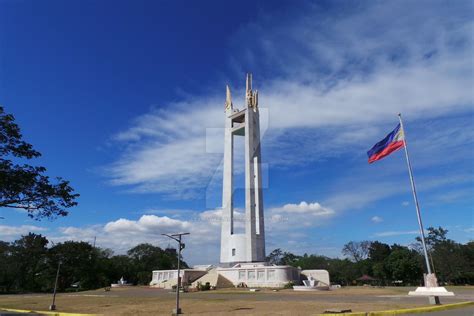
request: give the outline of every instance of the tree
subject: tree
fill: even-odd
[[[14,272],[12,269],[13,265],[10,263],[12,262],[11,257],[11,247],[9,242],[0,241],[0,292],[9,292],[13,282],[14,278],[15,280]]]
[[[118,281],[122,276],[131,283],[140,284],[148,284],[151,279],[152,270],[169,269],[175,269],[177,265],[177,253],[168,249],[164,250],[149,244],[140,244],[128,251],[128,255],[121,255],[113,256],[113,252],[109,249],[97,248],[86,242],[66,241],[47,248],[48,240],[40,235],[31,233],[13,242],[6,242],[0,241],[0,292],[14,293],[29,292],[48,292],[52,291],[59,262],[61,262],[58,284],[58,291],[85,290],[107,286]],[[187,269],[188,265],[181,260],[182,267]]]
[[[9,250],[10,254],[9,274],[14,278],[8,286],[10,290],[19,291],[41,291],[46,275],[43,273],[47,266],[46,258],[48,241],[46,237],[32,233],[27,234],[29,235],[24,236],[12,243]]]
[[[433,264],[435,272],[439,281],[448,283],[459,284],[472,283],[474,276],[474,264],[472,263],[474,259],[474,250],[472,242],[463,245],[447,238],[448,230],[439,226],[438,228],[430,227],[427,230],[426,242],[430,258]],[[417,248],[421,253],[421,238],[417,237]]]
[[[297,267],[301,267],[303,269],[326,269],[328,268],[330,259],[326,257],[322,256],[314,255],[309,255],[305,253],[303,256],[297,256],[293,255],[296,259],[290,264]]]
[[[390,254],[391,250],[389,245],[378,241],[375,241],[370,244],[368,257],[371,261],[376,262],[383,262]]]
[[[351,285],[356,278],[361,277],[356,266],[353,262],[346,258],[347,259],[331,259],[329,263],[328,270],[330,274],[330,279],[331,283],[334,283],[344,285]]]
[[[65,216],[69,213],[66,209],[77,205],[76,198],[80,195],[75,193],[69,182],[61,178],[57,178],[55,183],[51,182],[50,178],[44,174],[47,168],[40,166],[34,166],[26,164],[19,164],[17,160],[24,159],[28,160],[42,156],[38,151],[34,150],[32,145],[22,140],[22,135],[19,127],[14,121],[13,115],[5,113],[3,107],[0,106],[0,207],[17,208],[26,210],[29,217],[39,220],[43,218],[47,218],[51,219],[60,216]]]
[[[79,284],[81,289],[91,289],[110,284],[107,278],[103,267],[100,266],[101,260],[98,259],[107,253],[95,248],[90,244],[85,242],[69,241],[57,244],[49,250],[49,268],[51,276],[55,274],[59,262],[61,262],[60,275],[58,286],[61,291],[71,287],[74,283]]]
[[[446,236],[448,232],[448,230],[444,229],[440,226],[438,228],[430,227],[428,229],[428,233],[425,239],[425,241],[428,247],[431,247],[447,240]],[[420,243],[421,243],[421,238],[416,236],[416,240]]]
[[[300,257],[292,253],[288,252],[284,252],[281,259],[281,265],[294,265],[296,261],[298,261]]]
[[[283,256],[283,252],[280,248],[276,248],[278,249],[274,249],[266,258],[266,261],[271,264],[280,265]]]
[[[437,243],[433,246],[431,251],[435,265],[438,281],[456,284],[457,283],[465,283],[467,279],[471,279],[473,272],[473,267],[472,260],[474,256],[472,253],[473,250],[472,243],[469,252],[469,244],[465,245],[460,244],[450,239],[445,240]]]
[[[392,249],[390,254],[386,260],[386,268],[389,274],[390,280],[402,280],[406,284],[417,284],[422,279],[422,275],[423,271],[420,262],[419,254],[415,251],[399,245],[393,245]]]
[[[144,243],[136,246],[128,251],[127,254],[130,257],[135,268],[133,282],[140,284],[148,284],[151,280],[153,270],[166,269],[177,269],[177,254],[178,253],[164,250],[159,247]],[[184,268],[188,268],[187,264],[180,257],[181,267]]]
[[[351,241],[349,243],[345,244],[342,250],[342,253],[346,256],[347,256],[355,262],[358,262],[366,258],[369,252],[369,247],[371,243],[370,241],[363,241],[359,242]]]

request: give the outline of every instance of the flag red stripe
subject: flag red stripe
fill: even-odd
[[[400,140],[402,141],[398,141],[390,143],[386,148],[376,154],[375,154],[370,157],[369,158],[368,162],[371,163],[375,161],[379,160],[404,146],[404,140]]]

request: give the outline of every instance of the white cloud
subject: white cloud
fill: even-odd
[[[190,236],[185,236],[184,241],[188,246],[185,251],[185,258],[192,263],[209,262],[218,259],[220,226],[214,224],[204,216],[197,215],[187,220],[179,220],[170,218],[166,216],[148,215],[143,215],[136,220],[123,218],[108,222],[102,225],[95,225],[83,227],[61,227],[55,232],[48,233],[48,238],[56,243],[70,240],[91,242],[96,238],[98,247],[113,249],[116,253],[122,253],[141,243],[150,243],[165,248],[169,245],[175,247],[175,242],[161,235],[180,232],[190,232]]]
[[[135,221],[121,218],[121,219],[111,222],[107,223],[104,228],[105,232],[140,233],[152,233],[156,231],[161,231],[166,233],[180,231],[189,229],[191,225],[189,222],[172,219],[166,216],[161,217],[153,215],[142,215],[138,221]]]
[[[373,216],[371,219],[372,222],[376,223],[380,223],[384,221],[382,217],[378,216]]]
[[[419,231],[417,230],[412,230],[410,231],[388,231],[376,233],[374,235],[377,237],[387,237],[405,235],[412,235],[419,234]]]
[[[12,238],[16,238],[22,235],[26,235],[30,232],[41,233],[49,230],[47,228],[31,225],[12,226],[4,225],[0,225],[0,238],[7,241],[12,240]]]
[[[46,228],[35,226],[0,226],[0,237],[9,240],[13,240],[31,231],[40,232],[47,231],[47,238],[55,243],[62,242],[68,240],[92,242],[96,239],[97,246],[103,248],[109,248],[118,253],[123,253],[140,243],[150,243],[162,247],[175,246],[174,242],[161,235],[187,231],[191,234],[185,237],[185,241],[188,245],[184,254],[187,261],[192,264],[207,263],[218,263],[220,247],[220,232],[222,213],[220,208],[198,212],[186,210],[186,220],[157,215],[145,214],[136,219],[120,218],[106,223],[80,227],[76,226],[60,227],[54,231],[50,231]],[[310,203],[303,202],[296,204],[286,204],[279,207],[269,208],[265,214],[267,238],[274,239],[276,235],[284,234],[290,236],[293,241],[303,241],[308,236],[300,229],[304,227],[321,225],[326,220],[334,216],[334,211],[322,206],[316,202]],[[244,231],[245,223],[245,217],[244,210],[238,208],[234,210],[234,228]],[[176,214],[179,210],[172,210]]]
[[[405,207],[409,205],[410,203],[408,201],[404,201],[400,204]]]
[[[312,203],[308,203],[303,201],[298,204],[286,204],[281,207],[271,209],[270,211],[276,213],[285,213],[289,215],[301,214],[313,216],[319,216],[324,217],[331,216],[335,214],[334,210],[324,207],[323,207],[317,202]]]
[[[252,33],[256,43],[246,47],[245,56],[253,56],[243,60],[261,71],[263,75],[254,74],[256,85],[259,89],[261,106],[267,108],[269,132],[262,146],[271,152],[265,156],[266,161],[274,166],[295,164],[324,157],[378,140],[381,124],[396,123],[396,113],[401,112],[410,120],[427,119],[449,113],[472,110],[472,40],[470,19],[460,15],[462,5],[444,8],[437,5],[415,9],[419,5],[412,3],[403,5],[391,3],[382,5],[373,3],[363,10],[348,10],[343,16],[321,15],[320,8],[310,5],[291,19],[270,16],[260,22],[245,26],[245,34]],[[216,154],[222,146],[222,135],[218,133],[206,133],[206,129],[222,128],[223,121],[224,81],[221,91],[205,96],[195,96],[186,101],[162,105],[164,109],[156,109],[136,119],[131,127],[117,134],[115,139],[125,145],[126,150],[107,170],[112,184],[125,186],[134,192],[160,192],[177,197],[189,197],[207,186],[213,174],[217,174],[222,155]],[[302,129],[309,129],[316,146],[305,145],[297,146]],[[235,104],[242,103],[242,93],[237,89]],[[266,75],[267,69],[281,69],[277,76],[273,71]],[[234,40],[239,43],[241,33],[236,33]],[[272,24],[272,28],[264,27],[266,23]],[[447,15],[446,10],[457,14]],[[423,11],[423,20],[418,16]],[[433,142],[430,147],[439,145]]]
[[[305,227],[321,226],[325,224],[336,215],[336,212],[330,208],[324,207],[317,202],[308,203],[304,201],[293,205],[293,203],[282,205],[284,206],[270,208],[265,211],[266,223],[266,231],[272,236],[275,234],[279,234],[284,231],[287,234],[292,232],[296,232]]]

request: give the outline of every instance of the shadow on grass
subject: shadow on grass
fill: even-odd
[[[242,308],[237,308],[233,309],[233,311],[244,310],[252,310],[255,308],[245,307],[240,307]]]

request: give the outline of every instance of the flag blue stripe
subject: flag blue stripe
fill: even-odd
[[[396,135],[400,129],[400,124],[398,124],[397,127],[382,140],[374,145],[367,153],[369,158],[375,154],[379,153],[391,143]]]

